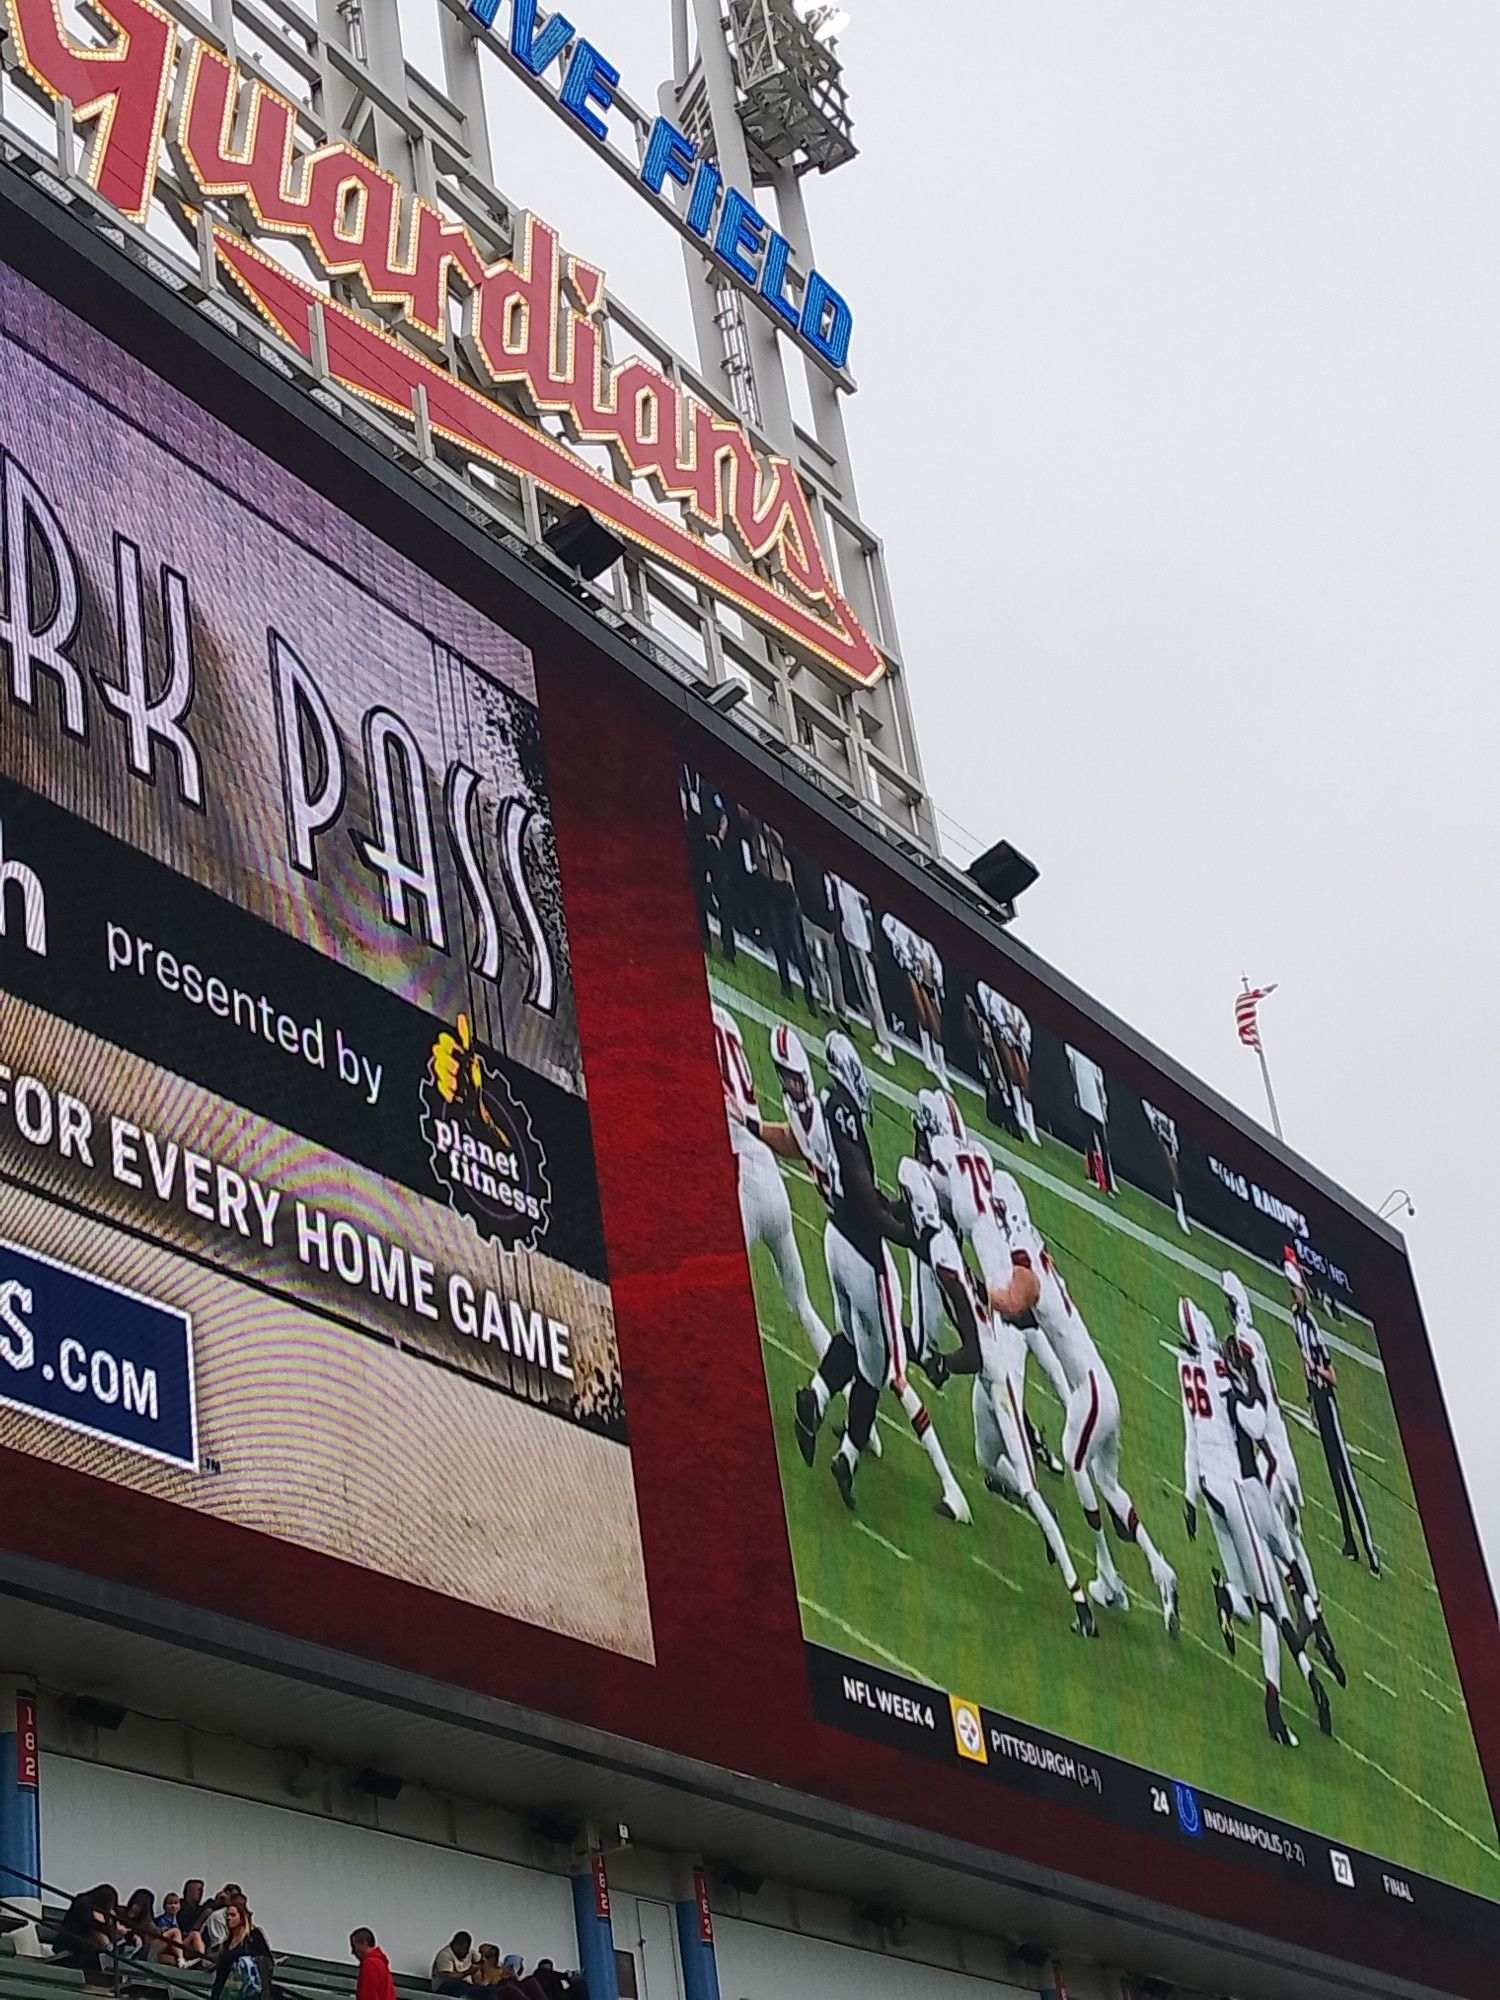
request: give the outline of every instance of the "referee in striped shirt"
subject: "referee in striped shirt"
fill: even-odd
[[[1354,1562],[1360,1560],[1355,1538],[1356,1529],[1372,1574],[1380,1576],[1381,1566],[1342,1427],[1337,1400],[1337,1380],[1330,1349],[1310,1310],[1305,1278],[1295,1254],[1288,1250],[1284,1268],[1292,1294],[1292,1318],[1301,1353],[1310,1406],[1317,1424],[1344,1533],[1343,1555]]]

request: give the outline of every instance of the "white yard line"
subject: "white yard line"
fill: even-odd
[[[815,1601],[799,1593],[798,1604],[843,1634],[863,1655],[879,1659],[907,1677],[926,1686],[931,1685],[917,1669],[878,1644]]]
[[[1336,1736],[1338,1746],[1385,1780],[1394,1788],[1493,1859],[1500,1862],[1500,1850],[1483,1840],[1351,1743]],[[1240,1665],[1238,1659],[1232,1659],[1220,1648],[1216,1649],[1196,1633],[1187,1633],[1192,1641],[1257,1688],[1261,1685],[1259,1678]],[[1307,1721],[1299,1714],[1299,1721]],[[1383,1688],[1389,1694],[1395,1691]]]
[[[1023,1588],[993,1564],[977,1555],[971,1555],[970,1560],[974,1565],[979,1567],[1017,1595],[1025,1595]]]
[[[875,1542],[904,1564],[912,1559],[909,1553],[870,1527],[863,1521],[856,1518],[853,1523],[854,1528]]]
[[[1355,1746],[1341,1739],[1341,1747],[1368,1768],[1382,1777],[1398,1791],[1438,1819],[1448,1828],[1470,1842],[1492,1860],[1500,1861],[1500,1850],[1480,1837],[1402,1781],[1375,1760],[1367,1756]]]
[[[1398,1691],[1366,1670],[1362,1670],[1363,1678],[1368,1682],[1391,1698],[1396,1700],[1400,1699]]]
[[[1364,1447],[1348,1442],[1346,1437],[1347,1447],[1351,1455],[1356,1455],[1378,1465],[1384,1465],[1389,1462],[1382,1456]],[[1309,1423],[1308,1427],[1313,1429],[1313,1425]]]

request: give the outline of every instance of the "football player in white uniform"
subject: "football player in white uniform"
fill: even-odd
[[[913,1018],[917,1031],[923,1065],[946,1088],[947,1068],[942,1036],[943,965],[935,947],[891,913],[882,917],[882,928],[897,966],[906,974],[910,986]]]
[[[1249,1622],[1262,1594],[1261,1561],[1253,1544],[1254,1530],[1238,1499],[1239,1452],[1227,1400],[1228,1374],[1210,1318],[1186,1297],[1179,1299],[1180,1379],[1184,1413],[1184,1508],[1188,1538],[1197,1540],[1200,1502],[1205,1503],[1224,1569],[1212,1571],[1213,1590],[1221,1633],[1231,1657],[1236,1649],[1234,1619]]]
[[[882,1062],[892,1066],[896,1061],[873,958],[870,905],[864,895],[845,878],[830,874],[827,880],[839,914],[840,926],[854,976],[857,995],[862,996],[876,1041],[876,1054]]]
[[[902,1160],[897,1176],[916,1240],[911,1256],[913,1354],[940,1385],[951,1376],[971,1375],[976,1459],[988,1487],[1025,1507],[1043,1534],[1050,1564],[1057,1568],[1074,1606],[1074,1629],[1085,1637],[1097,1637],[1097,1626],[1059,1524],[1038,1488],[1022,1412],[1026,1348],[1020,1330],[991,1314],[943,1214],[931,1174],[916,1158]],[[938,1333],[945,1317],[958,1329],[960,1347],[946,1354],[936,1347]]]
[[[976,983],[974,999],[977,1012],[992,1035],[1015,1128],[1019,1136],[1040,1145],[1031,1093],[1030,1071],[1032,1044],[1032,1026],[1023,1009],[983,981]]]
[[[1306,1634],[1314,1638],[1322,1658],[1341,1687],[1347,1681],[1324,1618],[1315,1577],[1302,1535],[1304,1493],[1267,1345],[1255,1323],[1247,1292],[1238,1275],[1225,1269],[1220,1280],[1228,1310],[1230,1330],[1252,1360],[1266,1398],[1266,1424],[1261,1450],[1263,1483],[1283,1533],[1262,1536],[1282,1566],[1300,1622],[1305,1616]]]
[[[1281,1646],[1284,1639],[1306,1681],[1323,1733],[1332,1733],[1328,1698],[1292,1625],[1285,1596],[1264,1531],[1275,1518],[1261,1475],[1260,1440],[1264,1437],[1266,1402],[1246,1350],[1220,1351],[1209,1316],[1187,1298],[1179,1299],[1180,1366],[1185,1428],[1185,1517],[1189,1537],[1197,1539],[1199,1499],[1206,1505],[1225,1571],[1212,1573],[1221,1633],[1231,1655],[1235,1649],[1233,1620],[1258,1617],[1268,1730],[1275,1742],[1295,1749],[1297,1740],[1285,1721],[1280,1698]]]
[[[944,1213],[960,1240],[972,1249],[986,1285],[1007,1283],[1012,1260],[994,1197],[996,1171],[986,1148],[968,1132],[955,1098],[947,1091],[927,1090],[918,1094],[914,1123],[917,1159],[930,1171]],[[1064,1410],[1071,1389],[1049,1342],[1034,1319],[1023,1330],[1025,1346],[1033,1354]],[[1060,1475],[1065,1468],[1024,1412],[1023,1417],[1032,1453],[1041,1458],[1048,1471]]]
[[[819,1193],[828,1201],[833,1162],[832,1147],[806,1050],[797,1032],[785,1023],[777,1023],[770,1032],[770,1050],[782,1091],[787,1122],[777,1125],[761,1123],[759,1136],[779,1158],[795,1161],[800,1157]],[[867,1448],[874,1458],[883,1455],[879,1432],[873,1428]],[[810,1337],[816,1360],[821,1362],[827,1351],[827,1334],[822,1348]]]
[[[1085,1167],[1088,1179],[1103,1193],[1112,1195],[1118,1192],[1108,1145],[1108,1094],[1106,1078],[1101,1066],[1081,1050],[1067,1043],[1065,1050],[1073,1081],[1075,1098],[1086,1128]]]
[[[787,1126],[768,1125],[761,1116],[754,1079],[737,1021],[727,1008],[715,1003],[712,1009],[715,1042],[730,1129],[731,1146],[736,1156],[741,1214],[747,1250],[762,1242],[770,1253],[782,1290],[802,1326],[817,1362],[826,1354],[832,1336],[812,1303],[796,1241],[790,1201],[773,1153],[796,1159],[800,1150]]]
[[[1165,1156],[1177,1219],[1184,1234],[1192,1233],[1185,1210],[1181,1189],[1180,1143],[1175,1120],[1142,1098],[1142,1110]]]
[[[1095,1604],[1122,1611],[1128,1608],[1128,1594],[1114,1562],[1103,1525],[1098,1496],[1102,1494],[1120,1538],[1138,1545],[1151,1573],[1168,1633],[1175,1637],[1179,1629],[1176,1574],[1153,1542],[1119,1476],[1120,1405],[1115,1385],[1047,1247],[1036,1230],[1018,1185],[1009,1174],[998,1174],[994,1194],[1004,1224],[1012,1267],[1005,1284],[988,1286],[991,1309],[1019,1325],[1034,1316],[1055,1353],[1069,1388],[1062,1450],[1096,1543],[1097,1573],[1087,1588]]]
[[[845,1504],[854,1511],[854,1477],[872,1434],[881,1390],[892,1388],[937,1475],[942,1493],[937,1510],[958,1523],[972,1520],[967,1500],[953,1476],[925,1406],[909,1378],[901,1317],[901,1288],[890,1245],[914,1247],[915,1239],[906,1209],[889,1201],[877,1184],[866,1128],[870,1105],[869,1082],[857,1052],[848,1036],[837,1030],[828,1036],[824,1051],[831,1081],[820,1102],[830,1143],[825,1192],[830,1212],[825,1231],[825,1250],[838,1333],[809,1384],[796,1394],[796,1438],[806,1464],[813,1464],[817,1434],[832,1395],[849,1388],[849,1421],[831,1469]]]

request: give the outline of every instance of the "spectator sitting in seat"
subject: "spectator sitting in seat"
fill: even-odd
[[[102,1884],[73,1898],[59,1923],[54,1945],[54,1957],[58,1963],[83,1971],[86,1983],[103,1981],[103,1953],[112,1952],[118,1935],[118,1894],[112,1885]]]
[[[241,1893],[237,1893],[224,1904],[225,1927],[224,1942],[219,1948],[210,2000],[273,2000],[274,1961],[270,1945],[254,1919]]]
[[[473,1989],[482,1989],[500,1986],[504,1978],[500,1963],[499,1947],[492,1943],[483,1943],[478,1946],[476,1959],[471,1975],[471,1985]]]
[[[546,1992],[534,1977],[525,1974],[523,1957],[517,1953],[509,1953],[501,1962],[502,1977],[499,1990],[499,2000],[513,2000],[513,1995],[520,1994],[526,1996],[526,2000],[547,2000]]]
[[[202,1878],[189,1878],[184,1883],[175,1921],[185,1941],[192,1933],[197,1932],[210,1907],[205,1898],[205,1884]]]
[[[355,2000],[397,2000],[397,1994],[387,1955],[378,1945],[373,1931],[366,1927],[361,1927],[350,1934],[350,1950],[360,1963]]]
[[[162,1908],[156,1913],[154,1921],[162,1934],[175,1933],[179,1943],[182,1935],[179,1917],[183,1899],[178,1895],[170,1892],[162,1900]]]
[[[570,1996],[581,1992],[580,1986],[567,1976],[558,1972],[550,1958],[544,1958],[537,1963],[532,1976],[549,2000],[570,2000]]]
[[[122,1960],[180,1964],[182,1959],[180,1939],[176,1932],[169,1937],[158,1924],[153,1913],[155,1898],[150,1888],[141,1887],[134,1892],[119,1915],[120,1935],[116,1945],[116,1955]]]
[[[465,1931],[457,1931],[446,1946],[438,1951],[431,1965],[431,1983],[433,1991],[441,1995],[468,1996],[474,1992],[481,1956],[474,1951],[472,1935]]]

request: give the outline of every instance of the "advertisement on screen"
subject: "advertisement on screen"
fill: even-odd
[[[1068,1802],[1125,1826],[1432,1923],[1500,1897],[1500,1844],[1360,1271],[1253,1157],[1227,1159],[1006,993],[1007,976],[952,962],[864,881],[846,879],[696,769],[682,772],[682,801],[726,1121],[735,1163],[813,1711],[821,1722],[1032,1796]]]
[[[0,341],[9,392],[0,424],[5,728],[0,731],[0,1443],[641,1659],[653,1655],[624,1403],[531,661],[523,647],[113,348],[75,357],[66,322],[15,275],[0,272]]]

